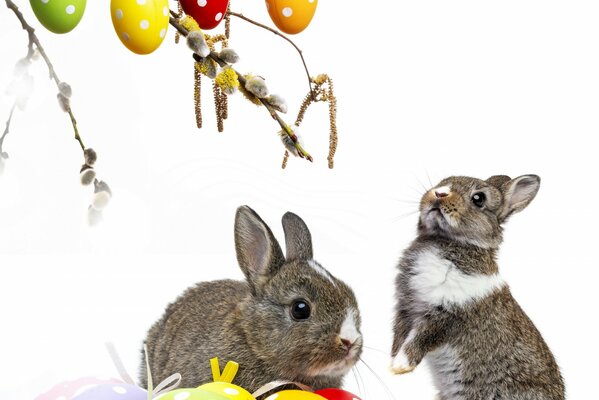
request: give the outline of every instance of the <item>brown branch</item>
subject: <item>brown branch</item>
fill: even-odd
[[[261,103],[268,111],[273,119],[276,120],[284,132],[290,137],[298,151],[298,155],[302,158],[305,158],[312,163],[313,159],[309,153],[302,147],[297,138],[287,123],[284,122],[273,107],[264,99],[259,99]],[[188,32],[172,15],[169,22],[182,36],[187,36]],[[228,66],[230,65],[220,58],[217,53],[211,52],[209,56],[208,56],[222,67]],[[238,75],[239,83],[245,87],[246,80],[244,76],[237,71],[234,72]]]
[[[53,65],[35,33],[35,29],[29,25],[15,3],[11,0],[5,0],[7,8],[11,9],[19,20],[23,29],[27,31],[29,39],[28,48],[28,58],[33,57],[33,44],[39,52],[46,64],[48,68],[50,79],[55,81],[57,88],[61,82],[55,70]],[[70,106],[69,106],[67,111],[70,117],[76,139],[83,150],[86,149],[79,134],[75,119]]]
[[[311,75],[310,74],[301,49],[290,39],[285,35],[276,30],[269,27],[263,24],[253,20],[247,17],[240,13],[233,12],[228,10],[226,15],[231,15],[264,29],[267,30],[289,42],[298,52],[304,67],[309,83],[310,93],[312,93],[312,97],[314,97]]]
[[[13,114],[16,107],[16,100],[10,110],[9,116],[6,122],[5,129],[2,136],[0,138],[0,158],[3,152],[3,145],[5,138],[9,133],[10,129],[10,125],[12,120]]]

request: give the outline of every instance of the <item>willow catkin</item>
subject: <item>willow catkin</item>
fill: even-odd
[[[213,80],[213,90],[217,125],[218,132],[224,132],[224,126],[223,109],[225,105],[222,98],[222,93],[219,86]]]
[[[313,81],[315,85],[311,92],[308,93],[303,100],[298,113],[295,124],[299,127],[310,105],[315,102],[328,102],[329,106],[329,122],[330,126],[329,139],[329,153],[327,159],[329,168],[333,170],[334,164],[334,156],[336,152],[338,141],[338,136],[336,120],[337,114],[337,100],[334,94],[334,88],[332,79],[325,74],[321,74],[315,79]],[[286,160],[284,160],[284,165],[286,165]]]
[[[202,123],[201,98],[201,74],[198,70],[194,64],[194,105],[196,121],[197,128],[202,128]]]
[[[229,14],[230,8],[230,1],[227,7],[227,11],[225,15],[225,33],[226,39],[229,39],[230,37],[230,12]],[[225,47],[228,47],[228,43],[226,43]]]
[[[179,43],[181,34],[180,33],[178,30],[176,30],[175,35],[175,44],[177,44]],[[179,16],[183,15],[183,10],[181,5],[179,1],[177,1],[178,10],[178,14]]]
[[[328,78],[328,90],[329,114],[330,129],[329,146],[329,153],[327,158],[328,162],[329,169],[334,169],[334,156],[336,152],[338,140],[336,120],[337,112],[337,100],[334,94],[334,89],[332,79]]]
[[[222,100],[222,117],[225,121],[228,117],[228,98],[227,94],[222,91],[222,89],[220,89]]]
[[[286,150],[285,149],[284,157],[283,159],[281,168],[284,169],[286,168],[289,157],[289,152]]]

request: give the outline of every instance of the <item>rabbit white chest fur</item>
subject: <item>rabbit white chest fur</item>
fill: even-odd
[[[507,284],[498,273],[488,275],[484,274],[467,274],[452,262],[442,257],[439,250],[435,246],[419,253],[413,263],[409,284],[418,300],[426,307],[435,306],[462,306],[472,301],[483,298],[491,294],[497,289]]]

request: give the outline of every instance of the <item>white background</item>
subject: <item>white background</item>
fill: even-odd
[[[235,260],[232,231],[235,208],[243,203],[254,207],[283,241],[280,217],[289,209],[303,217],[312,230],[316,259],[355,289],[362,309],[365,345],[383,351],[365,350],[364,358],[398,399],[432,399],[434,392],[426,365],[403,377],[388,373],[395,263],[415,233],[416,202],[425,188],[447,175],[540,174],[543,186],[531,206],[508,222],[499,265],[514,294],[543,334],[561,366],[571,400],[595,394],[598,351],[592,322],[597,322],[597,181],[596,138],[599,126],[599,4],[595,1],[481,1],[347,2],[322,0],[310,28],[294,38],[303,50],[312,73],[326,72],[334,78],[339,102],[339,149],[334,171],[326,167],[328,132],[326,106],[318,105],[309,111],[303,127],[305,146],[314,155],[314,164],[293,158],[284,172],[279,168],[283,151],[276,136],[278,128],[266,112],[238,96],[230,99],[230,116],[223,134],[216,132],[209,89],[204,90],[205,129],[196,130],[193,115],[191,53],[182,45],[174,45],[172,28],[159,51],[144,57],[132,54],[118,42],[110,21],[108,2],[90,1],[81,24],[70,34],[58,36],[39,28],[37,32],[60,74],[74,88],[73,108],[86,144],[99,151],[98,174],[111,185],[114,195],[102,225],[91,230],[84,221],[91,192],[77,183],[81,156],[67,117],[57,107],[54,87],[41,63],[35,65],[36,91],[26,112],[17,111],[4,149],[12,155],[0,183],[0,398],[29,399],[62,380],[97,374],[117,376],[102,343],[113,340],[132,375],[137,373],[140,344],[146,331],[170,301],[195,281],[242,277]],[[234,19],[231,44],[243,57],[237,69],[266,76],[270,89],[288,99],[291,123],[308,86],[297,55],[284,40]],[[0,88],[10,84],[14,62],[26,53],[26,36],[14,16],[0,5]],[[233,1],[232,9],[271,24],[262,0]],[[383,386],[362,366],[358,366],[365,383],[364,399],[387,399]],[[3,122],[13,100],[0,96],[0,117]],[[19,1],[29,22],[40,27],[26,1]],[[360,395],[354,377],[348,376],[346,387]]]

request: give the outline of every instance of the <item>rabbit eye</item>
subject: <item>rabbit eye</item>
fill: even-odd
[[[309,319],[311,311],[310,306],[307,301],[303,300],[304,299],[300,299],[294,301],[291,306],[290,311],[292,318],[299,321]]]
[[[472,201],[477,207],[482,208],[484,205],[486,200],[486,196],[485,194],[481,192],[476,192],[472,197]]]

